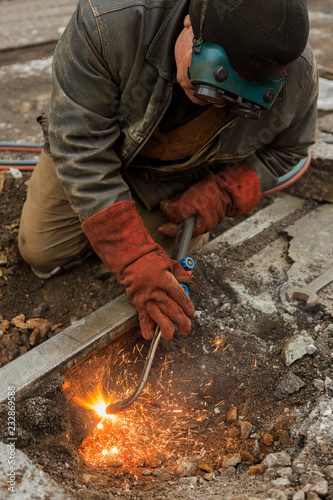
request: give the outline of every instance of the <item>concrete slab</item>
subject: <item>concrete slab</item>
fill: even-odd
[[[333,204],[328,204],[320,207],[298,220],[292,225],[285,229],[285,231],[291,239],[288,252],[293,264],[288,272],[288,283],[286,283],[286,288],[292,285],[303,286],[313,280],[333,265]],[[320,302],[324,303],[328,311],[333,312],[333,282],[324,288],[317,294],[320,298]]]
[[[279,198],[269,206],[255,214],[233,228],[227,231],[204,246],[199,252],[202,253],[211,253],[217,251],[223,251],[223,247],[228,248],[237,246],[259,234],[272,225],[280,221],[304,205],[304,200],[289,195],[281,194]]]
[[[31,390],[36,389],[46,376],[51,376],[55,371],[60,374],[66,372],[72,365],[92,352],[105,346],[137,324],[137,316],[135,308],[128,302],[127,298],[123,295],[95,311],[58,334],[0,369],[0,404],[7,400],[8,386],[16,386],[16,395],[17,401]]]
[[[76,0],[57,0],[50,2],[46,2],[43,0],[0,0],[1,13],[0,20],[0,51],[14,49],[44,43],[57,41],[68,22],[75,9],[77,2]]]
[[[14,442],[7,444],[0,442],[0,477],[1,499],[5,500],[9,499],[14,500],[26,500],[35,498],[41,500],[70,500],[74,498],[70,493],[60,486],[54,481],[40,468],[34,465],[30,459],[21,451],[15,448]]]

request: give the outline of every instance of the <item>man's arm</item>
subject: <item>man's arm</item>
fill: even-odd
[[[70,203],[82,221],[112,203],[132,199],[128,187],[120,175],[121,162],[113,148],[120,134],[116,114],[119,98],[119,89],[117,83],[119,75],[111,73],[110,69],[102,57],[102,47],[95,19],[87,2],[79,2],[78,7],[59,42],[54,55],[53,70],[53,85],[50,110],[49,136],[51,153],[55,162],[58,174]],[[114,73],[119,70],[115,64]]]

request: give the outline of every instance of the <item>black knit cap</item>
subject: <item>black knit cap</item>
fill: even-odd
[[[288,65],[299,57],[305,48],[308,39],[309,29],[308,13],[306,0],[191,0],[189,11],[194,36],[196,40],[220,45],[226,52],[232,66],[245,79],[263,84],[281,77]]]

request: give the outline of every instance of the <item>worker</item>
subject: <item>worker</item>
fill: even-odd
[[[23,258],[38,278],[45,279],[79,264],[94,250],[125,290],[137,310],[143,337],[151,340],[157,322],[165,339],[172,339],[176,328],[183,336],[189,333],[194,312],[193,303],[180,286],[180,281],[192,287],[192,280],[179,263],[169,257],[172,244],[179,223],[192,214],[197,215],[193,248],[203,244],[210,232],[227,217],[239,216],[254,209],[263,193],[277,184],[280,177],[293,169],[308,153],[315,140],[317,86],[317,74],[313,55],[308,43],[309,24],[306,0],[127,0],[79,0],[76,10],[58,43],[53,57],[53,80],[50,107],[38,118],[44,130],[45,146],[30,181],[19,230],[19,248]]]

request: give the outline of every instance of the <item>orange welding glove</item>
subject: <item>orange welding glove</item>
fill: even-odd
[[[95,214],[82,223],[82,228],[93,248],[120,284],[124,286],[129,300],[133,303],[138,312],[142,335],[147,339],[152,339],[155,329],[156,323],[160,326],[162,337],[167,340],[171,339],[174,333],[176,325],[181,335],[187,335],[190,331],[192,319],[195,311],[191,300],[185,293],[179,283],[185,283],[192,289],[194,284],[189,275],[183,268],[179,262],[172,260],[160,246],[154,242],[144,225],[142,218],[138,215],[133,201],[120,201]]]
[[[260,181],[255,171],[244,162],[239,162],[223,168],[217,173],[209,175],[199,182],[195,184],[182,195],[178,201],[163,200],[160,205],[163,212],[171,222],[163,225],[158,229],[161,233],[173,237],[177,235],[178,224],[191,215],[197,215],[197,221],[193,233],[193,237],[210,231],[223,221],[225,216],[234,217],[251,210],[258,202],[261,196],[261,190]]]

